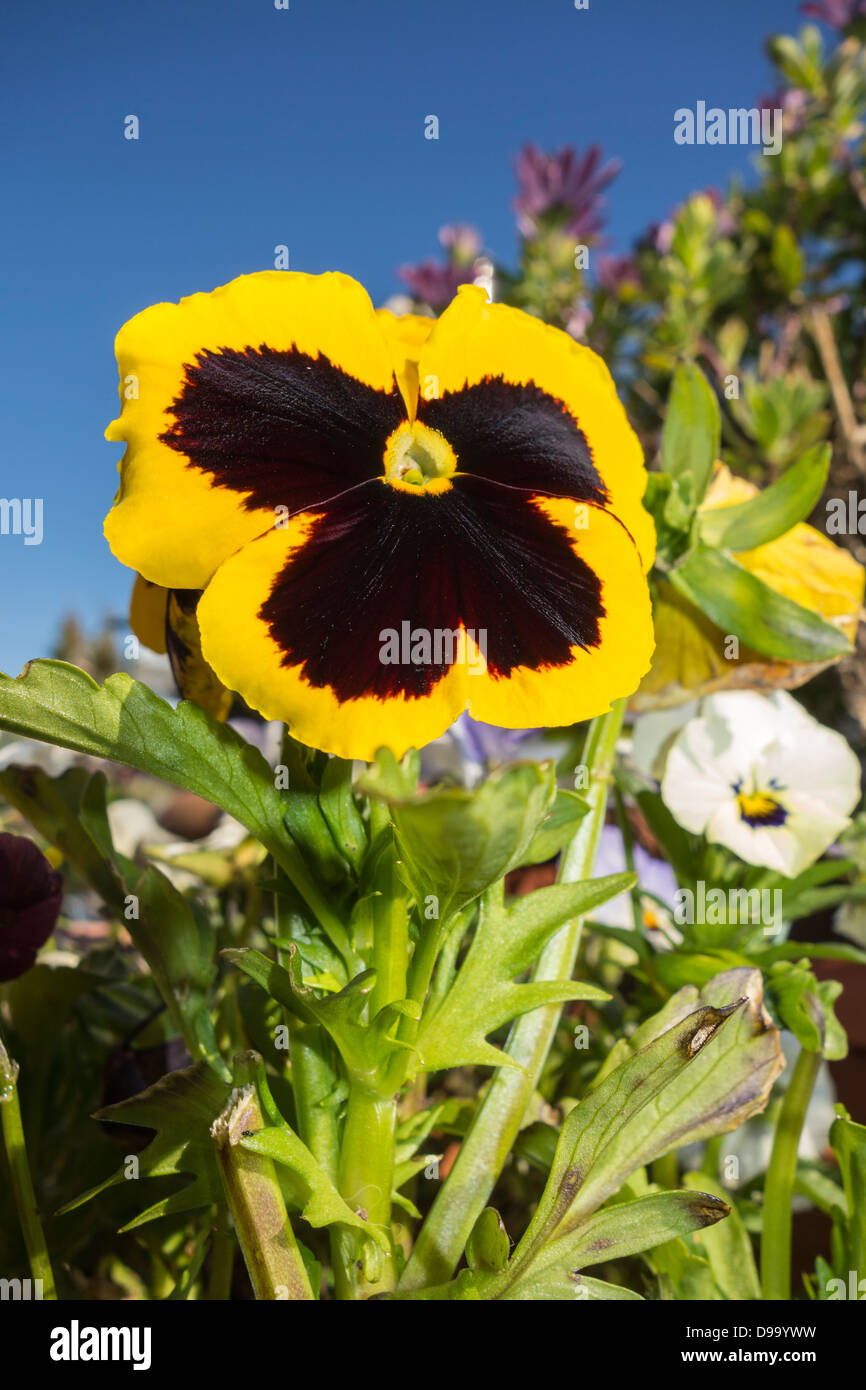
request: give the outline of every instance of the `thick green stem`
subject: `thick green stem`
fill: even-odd
[[[396,1104],[393,1097],[384,1097],[358,1080],[351,1082],[341,1148],[339,1186],[342,1195],[353,1210],[364,1214],[367,1222],[385,1232],[391,1242],[391,1196],[393,1183],[396,1121]],[[336,1243],[339,1257],[335,1263],[336,1294],[342,1299],[363,1299],[375,1293],[390,1292],[394,1286],[393,1253],[382,1259],[382,1251],[371,1239],[344,1227],[339,1232]]]
[[[784,1096],[776,1127],[772,1152],[765,1182],[761,1250],[761,1269],[763,1297],[767,1300],[789,1300],[791,1295],[791,1249],[792,1227],[791,1201],[795,1179],[799,1141],[821,1060],[820,1054],[803,1049],[800,1053]]]
[[[46,1300],[56,1300],[54,1277],[42,1228],[26,1151],[17,1086],[18,1068],[0,1041],[0,1124],[11,1177],[11,1183],[32,1277],[41,1282],[41,1297]]]
[[[559,1022],[561,1006],[546,1006],[523,1016],[514,1024],[506,1050],[521,1069],[501,1067],[495,1074],[450,1173],[426,1219],[400,1282],[401,1291],[445,1282],[454,1272],[473,1226],[485,1205],[517,1136],[525,1110],[540,1077]],[[569,883],[589,878],[604,820],[611,772],[626,704],[623,699],[591,724],[583,757],[589,780],[585,796],[590,808],[560,863],[559,881]],[[581,924],[579,918],[565,926],[544,948],[532,977],[536,981],[569,979],[574,971],[580,942]]]
[[[272,1160],[242,1148],[241,1140],[245,1134],[257,1132],[265,1126],[254,1086],[248,1085],[235,1090],[226,1108],[214,1124],[211,1133],[228,1205],[253,1288],[257,1300],[313,1300],[314,1296],[290,1223]]]

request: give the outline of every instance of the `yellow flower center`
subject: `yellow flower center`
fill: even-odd
[[[387,441],[384,457],[384,480],[396,489],[412,492],[425,491],[433,493],[445,491],[451,487],[450,479],[457,469],[457,458],[451,446],[441,433],[417,421],[404,422],[394,430]]]
[[[779,826],[784,824],[787,818],[787,811],[777,798],[765,792],[755,791],[751,793],[738,792],[736,802],[741,819],[754,828],[765,826]]]

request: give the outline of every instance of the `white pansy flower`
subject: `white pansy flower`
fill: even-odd
[[[794,877],[815,861],[845,828],[860,795],[860,763],[842,735],[818,723],[785,691],[765,695],[743,691],[721,693],[703,699],[700,714],[687,723],[674,740],[666,757],[661,795],[680,826],[734,851],[742,860]]]

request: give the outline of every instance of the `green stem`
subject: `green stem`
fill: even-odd
[[[207,1291],[207,1301],[230,1301],[236,1243],[234,1235],[226,1218],[225,1208],[220,1207],[212,1235],[211,1260]]]
[[[329,1040],[320,1026],[304,1024],[292,1018],[289,1024],[292,1087],[299,1134],[325,1171],[335,1180],[337,1174],[339,1153],[339,1136],[333,1092],[337,1084],[337,1074],[331,1058]]]
[[[820,1054],[801,1049],[784,1097],[776,1126],[772,1152],[765,1182],[761,1250],[762,1297],[767,1300],[790,1300],[792,1219],[791,1206],[796,1170],[799,1141],[821,1060]]]
[[[615,787],[616,818],[622,839],[626,870],[631,873],[635,873],[633,837],[626,810],[625,800],[621,788]],[[630,892],[630,899],[634,929],[637,934],[638,940],[642,938],[644,929],[640,887],[637,882]]]
[[[288,1300],[313,1301],[314,1295],[289,1220],[272,1160],[243,1148],[241,1141],[244,1135],[264,1128],[264,1121],[254,1085],[248,1085],[233,1090],[231,1099],[211,1129],[217,1161],[233,1223],[257,1300]]]
[[[701,1165],[701,1171],[705,1173],[712,1178],[718,1180],[720,1175],[720,1160],[722,1149],[722,1142],[723,1136],[717,1134],[708,1140]]]
[[[653,1181],[661,1187],[674,1191],[679,1185],[679,1175],[676,1151],[674,1150],[662,1155],[652,1163],[651,1172]]]
[[[519,1067],[499,1068],[493,1078],[455,1162],[426,1219],[400,1282],[401,1291],[443,1283],[452,1276],[473,1226],[486,1203],[517,1136],[528,1103],[542,1073],[560,1019],[561,1005],[536,1009],[514,1023],[506,1050]],[[559,882],[577,882],[589,877],[604,819],[615,750],[625,710],[623,699],[590,725],[583,758],[590,776],[585,798],[590,807],[560,863]],[[532,978],[537,981],[569,979],[574,971],[580,942],[581,922],[578,918],[560,930],[541,953]]]
[[[393,1097],[385,1097],[355,1079],[350,1085],[341,1149],[339,1183],[340,1192],[354,1212],[364,1212],[370,1224],[381,1228],[391,1239],[391,1198],[393,1182],[396,1126],[396,1104]],[[381,1251],[372,1240],[350,1229],[340,1228],[336,1240],[335,1281],[338,1298],[355,1300],[392,1290],[394,1286],[393,1253],[380,1262]]]
[[[26,1150],[17,1085],[18,1068],[0,1041],[0,1121],[10,1173],[13,1193],[33,1279],[41,1281],[41,1295],[44,1300],[57,1300],[53,1273],[40,1219]]]

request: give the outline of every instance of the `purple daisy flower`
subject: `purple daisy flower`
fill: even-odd
[[[528,238],[537,235],[540,220],[550,213],[565,217],[565,231],[584,241],[596,236],[603,226],[601,212],[605,201],[601,195],[619,171],[621,163],[615,159],[603,164],[601,146],[592,145],[582,157],[575,147],[567,146],[555,153],[545,153],[533,144],[526,144],[517,156],[515,167],[519,191],[514,203],[521,233]]]
[[[866,18],[866,0],[818,0],[818,3],[806,3],[801,6],[802,14],[821,20],[830,26],[841,31],[857,19]]]
[[[473,271],[471,266],[460,266],[453,264],[441,264],[431,259],[414,266],[404,265],[398,271],[398,276],[407,285],[415,299],[429,306],[436,313],[446,307],[454,297],[459,286],[473,281]]]

